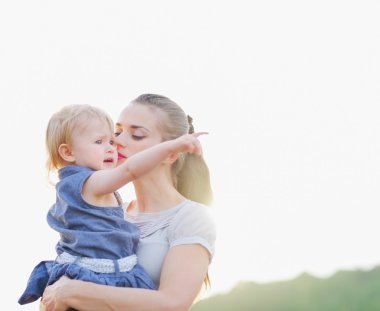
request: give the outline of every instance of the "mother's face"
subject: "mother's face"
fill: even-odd
[[[136,153],[161,142],[162,140],[161,132],[158,125],[158,115],[153,112],[154,111],[143,105],[137,104],[130,104],[122,111],[116,124],[115,131],[116,136],[115,141],[117,145],[119,156],[119,161],[122,162],[124,158],[127,158]]]

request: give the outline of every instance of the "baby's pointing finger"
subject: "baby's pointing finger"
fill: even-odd
[[[208,132],[202,131],[204,132],[195,132],[191,134],[192,136],[197,138],[198,137],[202,135],[207,135],[210,133]]]

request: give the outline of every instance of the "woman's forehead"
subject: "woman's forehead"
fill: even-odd
[[[120,115],[116,125],[118,126],[139,127],[148,127],[146,128],[156,127],[157,125],[159,113],[150,108],[143,105],[130,105],[123,109]]]

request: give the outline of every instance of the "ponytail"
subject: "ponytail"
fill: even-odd
[[[172,168],[173,173],[173,179],[176,180],[175,185],[178,191],[185,197],[189,199],[209,206],[212,202],[213,196],[210,180],[209,170],[202,156],[195,154],[184,154],[182,158],[176,161],[179,163],[175,163]]]

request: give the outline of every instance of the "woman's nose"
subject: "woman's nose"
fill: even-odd
[[[114,142],[114,146],[115,144],[116,149],[123,148],[125,147],[124,144],[123,145],[119,137],[120,135],[116,137],[115,136]]]

